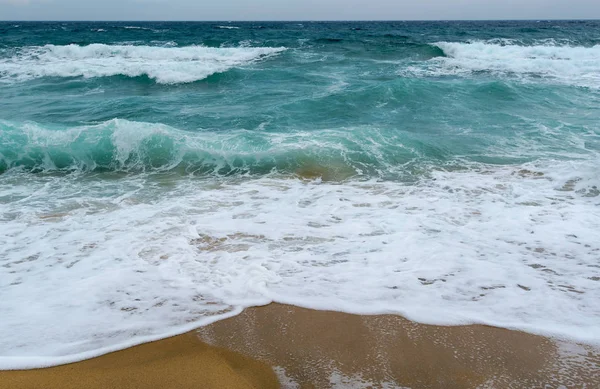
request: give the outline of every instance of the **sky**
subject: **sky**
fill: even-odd
[[[422,20],[483,19],[600,19],[600,0],[392,0],[0,0],[0,20],[218,20]]]

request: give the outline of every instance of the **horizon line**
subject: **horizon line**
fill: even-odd
[[[278,19],[273,20],[265,19],[259,19],[255,20],[247,19],[229,19],[193,20],[175,19],[169,20],[149,19],[145,20],[141,19],[111,19],[99,20],[77,19],[68,20],[68,19],[5,19],[0,19],[0,22],[61,22],[65,23],[74,22],[96,22],[100,23],[105,22],[146,22],[201,23],[251,23],[260,22],[281,23],[294,22],[298,23],[349,22],[523,22],[528,21],[532,22],[553,21],[600,21],[600,18],[569,18],[565,19],[559,18],[525,18],[523,19],[318,19],[308,20]]]

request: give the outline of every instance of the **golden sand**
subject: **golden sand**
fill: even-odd
[[[284,387],[297,388],[411,388],[415,389],[492,388],[600,388],[600,349],[558,341],[521,332],[483,326],[444,327],[419,324],[394,315],[362,316],[333,312],[309,310],[285,305],[272,304],[264,307],[248,309],[240,315],[180,336],[135,347],[83,362],[42,370],[0,372],[0,389],[141,388],[274,388],[279,386],[271,366],[277,370]]]
[[[9,389],[153,389],[163,388],[186,389],[267,389],[279,387],[276,376],[267,364],[256,361],[233,352],[209,346],[201,342],[195,332],[138,346],[82,362],[46,369],[23,371],[8,371],[0,372],[0,389]]]

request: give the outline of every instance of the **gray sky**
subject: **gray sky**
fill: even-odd
[[[394,0],[0,0],[0,20],[352,20],[469,19],[570,19],[593,18],[600,19],[600,0]]]

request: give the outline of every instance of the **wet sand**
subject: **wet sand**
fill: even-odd
[[[444,327],[418,324],[394,315],[362,316],[334,312],[309,310],[285,305],[273,304],[263,307],[248,309],[240,315],[180,336],[131,348],[87,361],[48,369],[0,373],[0,389],[27,388],[57,389],[62,388],[274,388],[279,386],[271,366],[276,371],[282,387],[287,388],[499,388],[600,388],[600,349],[504,329],[482,326]]]
[[[186,389],[264,389],[279,388],[277,378],[269,365],[251,359],[230,351],[209,346],[201,342],[196,333],[189,333],[180,336],[142,345],[89,360],[77,363],[45,369],[22,371],[0,371],[0,389],[157,389],[161,388]]]
[[[600,349],[550,339],[521,332],[479,325],[455,327],[432,326],[415,323],[396,315],[362,316],[333,312],[309,310],[285,305],[272,304],[266,307],[252,308],[238,316],[197,330],[202,339],[211,344],[237,351],[275,366],[283,382],[289,387],[314,388],[344,387],[351,388],[392,388],[396,387],[449,389],[456,388],[547,388],[600,388]]]

